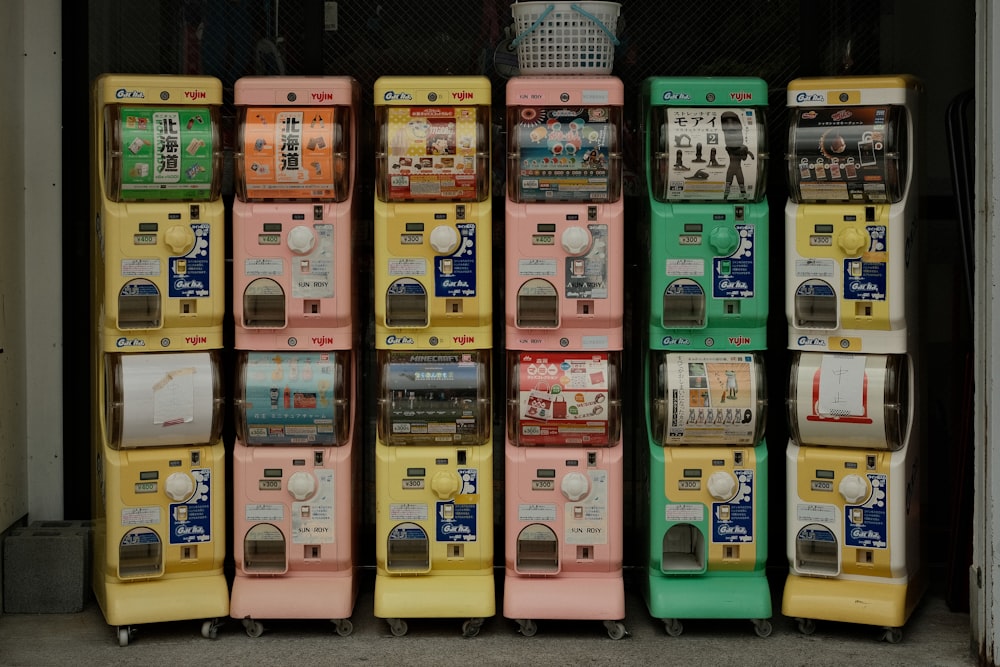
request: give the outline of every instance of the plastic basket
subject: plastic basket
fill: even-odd
[[[568,73],[601,74],[610,73],[613,65],[614,47],[620,43],[615,34],[621,4],[612,2],[555,3],[553,2],[515,2],[510,6],[518,35],[511,41],[511,48],[517,48],[519,69],[522,74],[561,74]]]

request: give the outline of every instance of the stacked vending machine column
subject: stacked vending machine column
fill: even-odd
[[[492,334],[492,218],[490,184],[490,81],[483,77],[380,77],[374,87],[376,129],[378,134],[374,219],[375,289],[374,303],[377,360],[376,513],[376,551],[375,616],[386,619],[394,636],[407,633],[406,618],[464,617],[463,635],[476,636],[485,618],[494,615],[496,606],[493,570],[493,476],[491,376]]]
[[[603,620],[611,638],[625,637],[625,601],[622,571],[623,450],[619,388],[623,337],[623,276],[622,125],[624,86],[615,76],[516,77],[507,83],[506,317],[507,365],[507,433],[505,451],[506,558],[503,615],[518,622],[521,634],[535,635],[537,619]]]
[[[236,567],[229,612],[253,638],[262,634],[261,618],[330,619],[341,636],[353,630],[350,619],[357,595],[357,525],[360,514],[360,460],[357,437],[358,325],[354,260],[357,121],[360,88],[351,77],[244,77],[235,82],[238,131],[235,167],[237,198],[233,206],[233,280],[236,357],[235,410],[237,436],[233,454],[234,555]]]
[[[108,625],[116,626],[119,644],[127,645],[137,624],[204,618],[202,635],[214,638],[219,618],[229,614],[229,592],[222,565],[225,555],[225,453],[222,439],[223,405],[220,359],[225,301],[224,253],[225,239],[224,205],[220,198],[222,155],[219,133],[222,84],[215,78],[104,74],[92,86],[91,128],[92,266],[92,408],[93,514],[95,523],[92,587]]]
[[[645,422],[649,451],[642,481],[648,488],[648,538],[643,590],[651,616],[662,619],[669,635],[680,635],[684,618],[751,618],[758,636],[770,635],[771,597],[765,574],[767,550],[767,448],[763,437],[766,417],[765,374],[761,351],[765,349],[768,294],[768,207],[765,196],[767,149],[763,110],[768,104],[766,83],[758,78],[649,78],[643,83],[641,104],[644,170],[649,191],[647,293],[648,339],[645,343]]]
[[[792,358],[787,406],[791,437],[786,450],[788,547],[790,571],[783,592],[782,613],[797,619],[801,632],[813,632],[816,619],[882,626],[883,638],[894,643],[926,586],[920,559],[919,527],[921,482],[919,429],[915,427],[917,362],[915,339],[917,269],[913,247],[916,225],[915,149],[919,82],[910,76],[884,76],[796,79],[787,86],[790,123],[787,161],[790,199],[786,206],[786,313]]]

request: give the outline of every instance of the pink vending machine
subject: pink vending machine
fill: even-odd
[[[229,615],[241,620],[249,636],[258,637],[264,629],[260,619],[331,619],[340,635],[352,633],[351,615],[357,595],[356,552],[360,458],[356,419],[358,373],[355,269],[353,262],[356,123],[360,88],[350,77],[245,77],[234,84],[239,127],[235,159],[237,196],[233,209],[233,280],[236,362],[235,403],[237,437],[233,457],[235,575]]]
[[[507,84],[506,319],[507,367],[507,433],[505,449],[506,519],[506,559],[503,616],[516,620],[523,635],[535,635],[536,619],[601,620],[614,640],[625,636],[625,600],[622,573],[622,450],[619,385],[623,337],[623,215],[621,161],[623,83],[613,76],[516,77]]]

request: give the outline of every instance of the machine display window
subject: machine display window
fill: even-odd
[[[289,350],[281,352],[239,352],[237,356],[237,380],[235,390],[235,413],[237,438],[247,445],[316,445],[339,446],[345,444],[349,438],[353,376],[350,350],[298,352]],[[281,477],[281,469],[266,469],[265,477]]]
[[[792,109],[788,143],[787,176],[790,198],[799,203],[831,202],[872,203],[895,203],[901,201],[905,193],[909,177],[910,121],[906,107],[894,105],[864,106],[806,107]]]
[[[618,201],[621,196],[622,153],[620,143],[622,108],[614,106],[548,107],[511,106],[506,110],[509,142],[507,159],[508,195],[513,202],[584,202],[607,203]]]
[[[112,104],[105,106],[104,127],[103,172],[105,195],[113,202],[138,201],[170,201],[191,200],[214,201],[220,196],[223,165],[223,150],[219,132],[219,110],[217,106],[159,105],[133,105]]]
[[[352,179],[352,109],[347,106],[280,107],[276,106],[256,107],[240,106],[237,115],[237,139],[234,163],[236,194],[240,201],[291,201],[304,199],[327,202],[343,202],[350,196]]]
[[[482,202],[489,197],[491,174],[489,161],[491,120],[489,106],[392,106],[378,105],[375,109],[378,142],[376,150],[376,196],[383,202],[421,201]]]
[[[722,107],[662,106],[651,107],[649,139],[651,195],[659,202],[761,201],[765,195],[768,154],[765,117],[761,109],[752,107]]]
[[[378,438],[389,445],[416,445],[440,443],[459,445],[479,445],[488,443],[491,424],[489,351],[443,351],[439,353],[380,351],[378,357]]]
[[[585,446],[602,447],[613,446],[619,441],[621,433],[621,402],[620,393],[621,353],[617,352],[512,352],[507,355],[507,437],[518,446]]]

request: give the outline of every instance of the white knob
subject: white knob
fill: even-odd
[[[586,496],[589,490],[589,480],[587,476],[578,472],[571,472],[564,476],[561,482],[561,491],[567,499],[573,502],[577,501]]]
[[[590,235],[586,230],[578,226],[573,226],[563,231],[560,241],[563,249],[570,255],[579,255],[586,251],[589,247],[591,242]]]
[[[194,480],[188,474],[179,472],[175,472],[167,477],[164,488],[166,495],[171,499],[178,502],[185,501],[193,495],[195,488]]]
[[[441,254],[447,254],[452,252],[458,247],[459,241],[459,235],[456,229],[450,226],[441,225],[434,228],[430,233],[429,242],[432,249]]]
[[[862,477],[856,474],[851,474],[844,477],[840,483],[838,489],[841,494],[848,503],[855,503],[865,498],[868,494],[868,486],[866,480]]]
[[[312,250],[315,244],[315,237],[312,230],[308,227],[303,225],[299,225],[290,230],[287,239],[287,243],[291,251],[297,254],[305,254]]]
[[[313,494],[315,490],[315,479],[312,474],[305,472],[296,472],[290,476],[287,487],[292,496],[299,501],[305,500]]]
[[[719,500],[728,500],[734,496],[736,488],[736,481],[732,474],[721,471],[717,471],[709,476],[707,483],[707,488],[710,494],[715,498]]]

